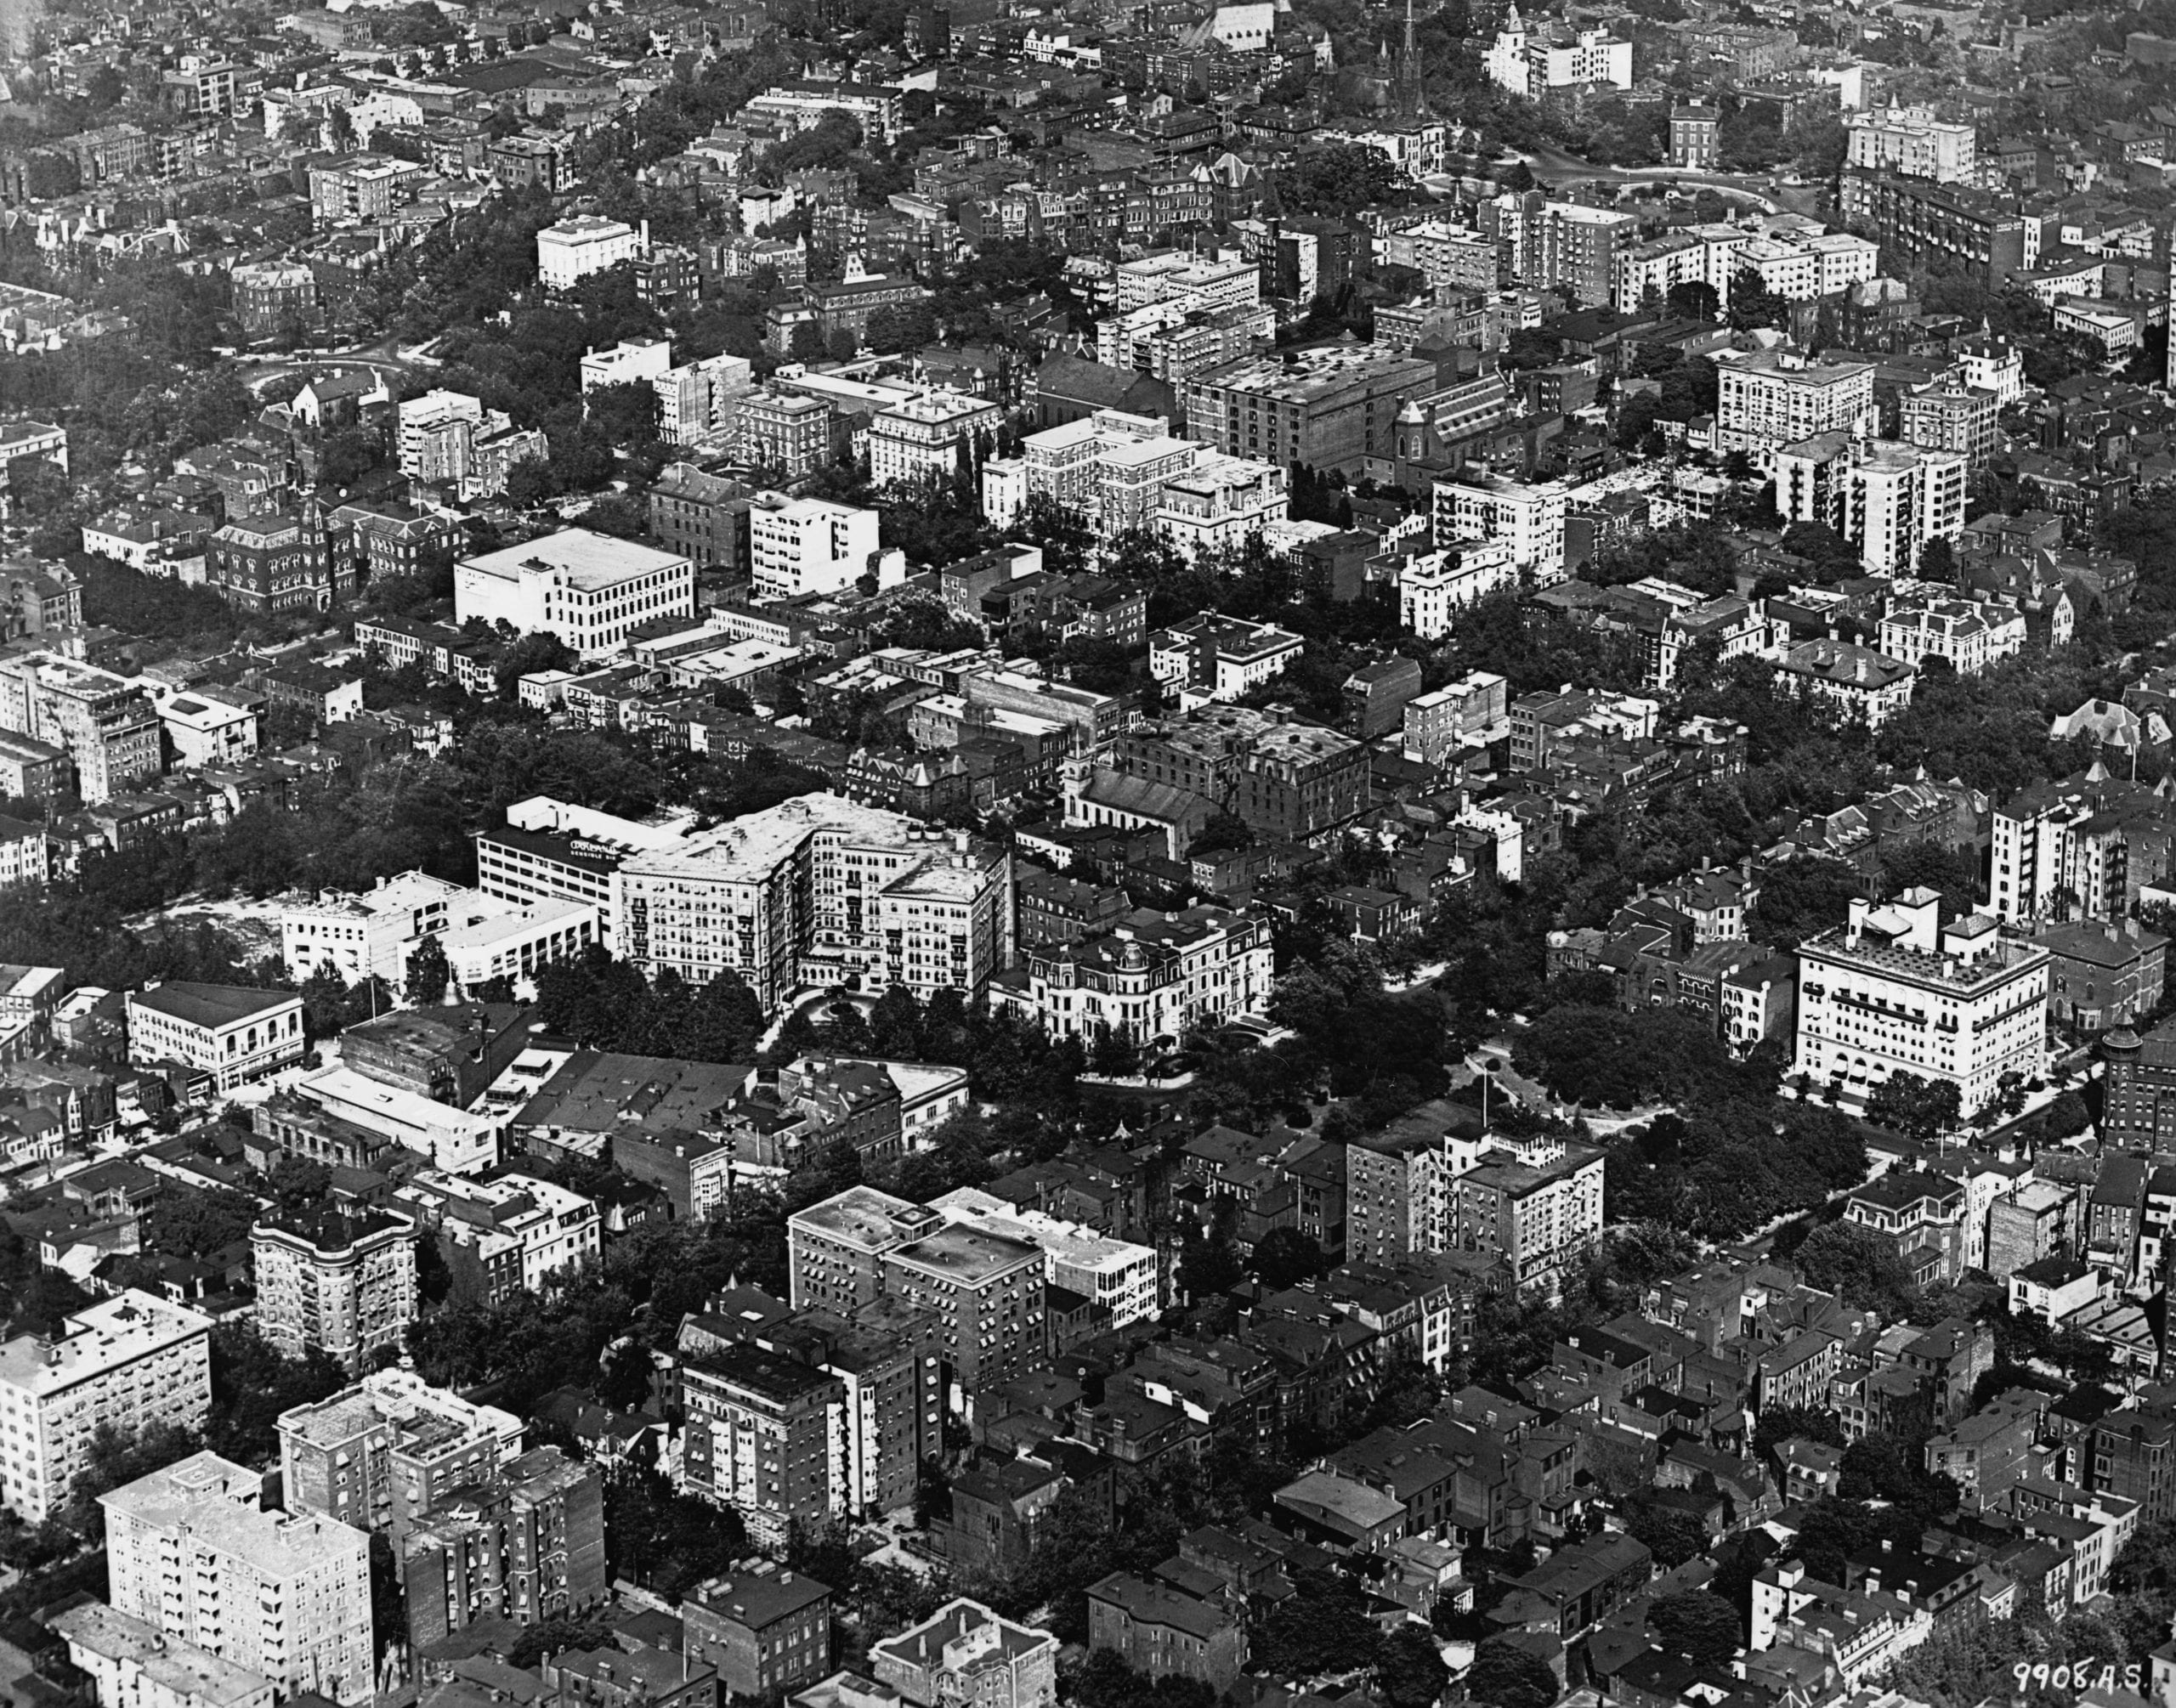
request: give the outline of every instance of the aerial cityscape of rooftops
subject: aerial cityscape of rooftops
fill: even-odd
[[[2176,0],[33,0],[0,8],[0,1708],[2176,1708]]]

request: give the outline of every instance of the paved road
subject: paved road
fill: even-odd
[[[1561,188],[1580,182],[1605,182],[1627,186],[1641,184],[1709,186],[1755,201],[1771,213],[1782,212],[1784,206],[1766,191],[1766,178],[1669,167],[1618,167],[1596,165],[1551,144],[1540,144],[1522,155],[1536,175]]]
[[[319,354],[303,351],[267,360],[243,359],[242,381],[254,392],[278,379],[370,369],[392,377],[407,375],[415,365],[412,355],[401,353],[394,339],[388,338],[373,344]]]

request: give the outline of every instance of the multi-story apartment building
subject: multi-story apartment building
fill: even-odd
[[[2045,1071],[2049,956],[2044,948],[2004,936],[1995,919],[1978,914],[1940,925],[1938,893],[1914,888],[1883,907],[1854,898],[1845,925],[1807,940],[1799,951],[1798,1032],[1793,1072],[1816,1087],[1827,1087],[1845,1108],[1862,1110],[1874,1089],[1896,1073],[1956,1086],[1967,1119],[1998,1095],[2005,1074],[2029,1080]]]
[[[830,113],[841,110],[858,120],[866,134],[889,144],[895,140],[901,121],[902,97],[898,88],[883,85],[838,82],[797,81],[777,85],[748,102],[749,111],[788,118],[801,131],[813,129]]]
[[[607,1592],[602,1474],[594,1464],[570,1462],[555,1446],[533,1449],[504,1465],[491,1477],[460,1487],[411,1530],[400,1551],[411,1642],[428,1645],[492,1615],[529,1626],[582,1612],[604,1601]]]
[[[1971,123],[1939,121],[1930,108],[1893,106],[1848,113],[1844,119],[1847,144],[1846,164],[1851,167],[1945,183],[1967,182],[1973,178],[1976,163],[1976,131]]]
[[[883,1292],[938,1318],[937,1344],[950,1375],[956,1411],[966,1410],[968,1397],[1043,1368],[1048,1356],[1044,1315],[1046,1258],[1034,1245],[949,1223],[882,1254]]]
[[[139,1066],[176,1062],[212,1076],[216,1089],[225,1092],[300,1060],[305,1049],[301,999],[293,993],[171,981],[128,993],[123,1000],[130,1060]]]
[[[749,359],[728,353],[676,365],[650,381],[660,402],[659,437],[664,443],[683,447],[728,439],[737,431],[739,402],[754,389],[753,370]]]
[[[269,1678],[287,1696],[314,1692],[342,1705],[369,1702],[376,1683],[368,1536],[362,1531],[316,1513],[291,1516],[263,1508],[263,1475],[204,1451],[99,1497],[105,1514],[110,1602],[116,1609]]]
[[[297,513],[238,517],[212,533],[206,542],[206,583],[236,609],[253,616],[325,610],[332,604],[333,592],[330,557],[321,517],[312,501]]]
[[[1502,1151],[1484,1151],[1474,1166],[1450,1175],[1446,1193],[1446,1236],[1452,1247],[1499,1258],[1507,1264],[1516,1287],[1556,1292],[1570,1267],[1599,1241],[1602,1224],[1603,1156],[1592,1147],[1566,1144],[1528,1162]]]
[[[1162,480],[1147,525],[1187,563],[1194,563],[1242,551],[1272,524],[1287,519],[1289,508],[1289,472],[1278,464],[1208,451],[1197,457],[1192,467]]]
[[[1232,701],[1282,672],[1305,649],[1301,636],[1275,625],[1209,613],[1190,618],[1148,636],[1151,676],[1179,694],[1182,710],[1210,701]]]
[[[1364,811],[1368,803],[1366,751],[1357,741],[1323,727],[1298,722],[1282,712],[1210,704],[1182,716],[1144,722],[1118,735],[1111,761],[1118,772],[1143,782],[1170,785],[1201,797],[1241,818],[1265,837],[1304,840],[1327,833]]]
[[[928,479],[949,482],[960,471],[963,453],[970,463],[978,461],[1000,426],[1004,414],[995,402],[967,393],[940,388],[905,399],[876,412],[870,419],[868,433],[870,479],[878,487],[892,484],[914,485]]]
[[[991,982],[990,1002],[1036,1021],[1050,1036],[1092,1041],[1104,1031],[1144,1043],[1224,1024],[1261,1010],[1269,998],[1272,958],[1266,921],[1202,903],[1175,914],[1138,909],[1108,934],[1064,943],[1047,943],[1023,950],[1020,963]]]
[[[1496,85],[1523,99],[1537,99],[1551,89],[1595,85],[1629,90],[1633,75],[1632,43],[1601,30],[1581,31],[1567,38],[1557,33],[1531,31],[1514,4],[1509,10],[1490,48],[1483,54],[1483,69]]]
[[[618,953],[619,914],[614,875],[624,861],[640,852],[675,849],[685,840],[684,829],[647,825],[540,795],[509,806],[503,827],[478,834],[478,885],[484,895],[524,907],[555,898],[593,907],[599,914],[604,946]]]
[[[57,1334],[20,1334],[0,1345],[0,1502],[27,1523],[40,1524],[69,1502],[76,1477],[88,1468],[93,1439],[105,1430],[127,1439],[160,1426],[192,1432],[201,1428],[210,1410],[209,1317],[132,1289],[103,1299],[64,1319]]]
[[[540,229],[536,236],[539,280],[548,289],[568,290],[582,279],[636,258],[648,246],[644,236],[624,223],[598,215],[576,215]]]
[[[684,1654],[689,1664],[713,1668],[722,1689],[734,1696],[764,1699],[778,1692],[790,1693],[827,1677],[831,1670],[831,1590],[805,1573],[779,1569],[766,1564],[759,1568],[708,1581],[691,1592],[680,1604]]]
[[[1461,613],[1490,591],[1517,585],[1520,574],[1510,538],[1492,538],[1454,540],[1436,550],[1416,554],[1401,566],[1397,581],[1402,625],[1424,638],[1442,639],[1451,634]]]
[[[2176,816],[2170,787],[2082,772],[2069,778],[2030,785],[1995,811],[1992,829],[1990,907],[2008,925],[2031,925],[2074,919],[2118,919],[2134,911],[2141,885],[2160,883],[2169,874],[2176,846]]]
[[[1773,451],[1777,512],[1786,523],[1820,523],[1859,547],[1869,574],[1912,576],[1926,545],[1935,539],[1952,543],[1962,535],[1969,464],[1958,452],[1885,440],[1864,440],[1843,429],[1830,429],[1782,446]]]
[[[1395,444],[1397,413],[1408,399],[1438,389],[1433,364],[1362,343],[1244,357],[1194,375],[1187,389],[1187,438],[1235,457],[1358,474],[1369,456],[1388,456]]]
[[[1476,472],[1434,482],[1431,515],[1436,541],[1447,547],[1453,541],[1493,541],[1507,549],[1510,566],[1522,580],[1541,587],[1564,579],[1567,489],[1558,483],[1529,484]]]
[[[1485,739],[1499,730],[1509,728],[1508,681],[1492,672],[1475,671],[1461,680],[1408,702],[1403,710],[1403,749],[1431,765],[1441,765],[1450,754]]]
[[[1038,1210],[1022,1208],[974,1188],[960,1188],[936,1200],[930,1205],[949,1222],[1041,1248],[1047,1279],[1052,1286],[1076,1294],[1109,1315],[1112,1328],[1122,1328],[1157,1314],[1161,1308],[1158,1254],[1153,1247],[1117,1239]]]
[[[1899,398],[1899,437],[1907,444],[1928,450],[1954,453],[1964,458],[1968,471],[1977,471],[1992,455],[1998,444],[1998,400],[1994,391],[1946,382],[1904,392]]]
[[[1932,1264],[1936,1284],[1955,1281],[1964,1264],[1968,1194],[1964,1185],[1954,1180],[1921,1170],[1892,1170],[1853,1190],[1847,1196],[1844,1221],[1872,1230],[1891,1246],[1898,1258],[1918,1266]]]
[[[979,1603],[956,1598],[921,1624],[871,1646],[869,1662],[877,1681],[915,1708],[937,1708],[939,1703],[972,1702],[979,1708],[1056,1708],[1057,1639],[1047,1632],[1006,1620]]]
[[[278,1418],[283,1498],[289,1512],[320,1513],[361,1530],[388,1533],[397,1551],[410,1529],[455,1490],[493,1475],[522,1451],[524,1423],[510,1413],[429,1386],[411,1371],[392,1367],[370,1372],[360,1383],[324,1400],[292,1408]]]
[[[1476,229],[1503,247],[1512,278],[1537,289],[1564,289],[1583,305],[1595,306],[1611,303],[1619,282],[1620,257],[1637,242],[1640,224],[1635,215],[1574,202],[1552,200],[1543,191],[1507,192],[1479,205]]]
[[[559,1276],[600,1259],[602,1216],[596,1202],[554,1182],[516,1173],[485,1180],[427,1170],[414,1176],[395,1196],[434,1237],[451,1277],[453,1296],[467,1303],[499,1304],[523,1293],[541,1293]]]
[[[708,473],[687,462],[668,464],[647,494],[651,537],[664,549],[688,557],[698,568],[719,568],[740,573],[750,570],[750,515],[756,497],[753,489],[739,482]]]
[[[757,495],[746,510],[750,565],[756,599],[774,601],[840,591],[871,573],[879,548],[879,517],[877,512],[814,498],[789,498],[775,492]]]
[[[694,611],[694,566],[684,557],[576,528],[456,562],[455,579],[456,621],[507,622],[519,633],[550,632],[583,656],[608,655],[619,650],[632,630],[660,617],[689,617]]]
[[[836,1446],[844,1432],[846,1396],[843,1383],[823,1369],[755,1344],[742,1342],[688,1357],[680,1372],[686,1419],[681,1472],[682,1487],[699,1496],[734,1508],[758,1543],[782,1546],[796,1527],[821,1527],[847,1512],[846,1464]]]
[[[1718,364],[1719,397],[1715,430],[1720,449],[1748,450],[1762,467],[1771,466],[1779,448],[1820,434],[1842,433],[1858,438],[1871,436],[1877,421],[1873,391],[1873,369],[1870,363],[1814,361],[1788,352],[1765,352]]]
[[[1846,167],[1839,183],[1839,212],[1854,227],[1871,232],[1907,267],[1947,266],[1959,269],[1987,288],[1999,289],[2013,274],[2035,266],[2038,259],[2042,223],[2020,211],[2014,199],[1971,189],[1961,183],[1945,184],[1879,169]]]
[[[857,1185],[789,1217],[788,1224],[790,1298],[795,1308],[824,1307],[844,1316],[881,1297],[884,1290],[883,1254],[944,1225],[940,1213],[867,1185]]]
[[[746,981],[767,1010],[799,984],[855,976],[865,992],[901,984],[923,996],[946,988],[976,993],[1011,959],[1014,931],[1011,856],[956,837],[948,840],[903,816],[828,795],[808,795],[718,826],[666,848],[635,853],[620,862],[611,883],[620,954],[649,972],[669,966],[699,985],[728,968]]]
[[[407,1326],[417,1315],[416,1224],[409,1217],[376,1211],[357,1218],[327,1205],[310,1213],[262,1220],[252,1230],[252,1249],[258,1289],[257,1319],[261,1332],[284,1355],[298,1357],[309,1349],[321,1350],[357,1376],[380,1350],[400,1351]]]
[[[31,652],[0,661],[0,728],[62,749],[75,770],[77,789],[86,804],[99,805],[143,779],[158,777],[163,766],[161,723],[151,700],[142,687],[110,671],[54,653]]]
[[[738,416],[737,455],[743,461],[764,471],[774,471],[787,483],[804,479],[835,461],[833,406],[826,399],[769,390],[756,391],[741,400]]]

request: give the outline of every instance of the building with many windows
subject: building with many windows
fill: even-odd
[[[1778,449],[1818,434],[1841,433],[1854,438],[1871,437],[1878,421],[1873,401],[1873,365],[1869,363],[1813,360],[1783,350],[1748,354],[1718,365],[1719,399],[1715,426],[1719,450],[1747,451],[1764,467],[1771,466]]]
[[[357,1384],[324,1400],[292,1408],[278,1418],[282,1496],[289,1512],[320,1513],[361,1530],[388,1533],[397,1550],[410,1529],[456,1490],[489,1477],[521,1452],[524,1425],[509,1412],[430,1386],[411,1371],[391,1367],[370,1372]]]
[[[992,982],[991,1002],[1034,1021],[1051,1035],[1091,1042],[1104,1030],[1144,1045],[1182,1038],[1194,1030],[1217,1026],[1261,1010],[1269,998],[1272,967],[1269,935],[1264,920],[1204,903],[1171,914],[1138,908],[1109,933],[1068,943],[1044,944],[1024,949],[1020,963]]]
[[[411,1641],[421,1648],[492,1615],[526,1626],[580,1614],[604,1601],[607,1592],[602,1473],[595,1464],[570,1462],[557,1447],[545,1445],[507,1462],[491,1475],[458,1488],[412,1529],[400,1553]]]
[[[608,655],[620,648],[632,630],[660,617],[689,617],[694,610],[694,567],[686,557],[574,527],[522,544],[459,560],[455,568],[456,622],[508,623],[518,633],[550,632],[583,656]]]
[[[86,804],[99,805],[136,783],[160,775],[163,766],[162,725],[155,707],[142,687],[110,671],[57,653],[33,651],[0,660],[0,728],[62,750],[74,768],[76,788]]]
[[[1244,356],[1193,375],[1186,393],[1187,438],[1235,457],[1358,474],[1368,457],[1387,457],[1395,447],[1397,415],[1407,399],[1439,388],[1434,364],[1366,343]]]
[[[264,1508],[263,1475],[204,1451],[99,1496],[105,1517],[110,1601],[115,1609],[271,1679],[285,1696],[314,1692],[342,1705],[370,1702],[375,1681],[374,1629],[367,1535],[320,1513],[289,1515]]]
[[[685,1656],[691,1664],[713,1668],[722,1690],[735,1697],[763,1698],[814,1683],[831,1672],[831,1592],[828,1586],[802,1573],[764,1565],[706,1581],[690,1592],[679,1605]]]
[[[309,1349],[321,1350],[354,1375],[360,1375],[382,1350],[400,1351],[407,1326],[417,1316],[416,1223],[406,1216],[374,1211],[355,1217],[326,1205],[309,1213],[282,1215],[258,1222],[251,1232],[252,1253],[258,1291],[257,1323],[267,1340],[285,1356],[298,1357]]]
[[[774,492],[757,495],[746,510],[750,566],[756,599],[775,601],[842,591],[873,571],[879,548],[879,512],[813,497],[790,498]]]
[[[300,997],[293,993],[169,981],[128,993],[123,1003],[130,1061],[140,1066],[177,1063],[212,1076],[216,1089],[225,1092],[300,1060],[305,1048]]]
[[[624,223],[598,215],[575,215],[538,230],[536,240],[539,281],[549,289],[569,290],[582,279],[636,258],[647,246],[644,236]]]
[[[680,1485],[688,1492],[734,1509],[756,1542],[781,1547],[796,1527],[819,1529],[846,1513],[845,1461],[834,1445],[844,1431],[846,1397],[843,1384],[829,1372],[757,1344],[744,1341],[685,1357],[679,1375],[685,1419]]]
[[[973,996],[1012,959],[1014,917],[1010,854],[926,829],[904,816],[820,793],[802,796],[622,860],[612,880],[619,953],[649,974],[668,966],[698,986],[728,968],[746,981],[767,1011],[799,985],[857,981],[860,991],[876,993],[898,983],[924,996],[948,988]]]
[[[1597,85],[1628,91],[1633,84],[1633,43],[1602,30],[1581,31],[1569,37],[1530,30],[1515,3],[1509,10],[1483,59],[1484,70],[1496,86],[1524,99],[1537,99],[1552,89]]]
[[[917,484],[926,480],[950,481],[960,472],[963,454],[972,466],[1003,421],[1003,411],[995,402],[962,392],[938,388],[904,399],[876,412],[870,419],[868,433],[870,481],[876,486]]]
[[[1885,906],[1854,898],[1845,925],[1807,940],[1799,949],[1798,1034],[1793,1072],[1856,1112],[1890,1076],[1901,1073],[1957,1087],[1963,1115],[1969,1119],[1998,1095],[2006,1074],[2032,1080],[2046,1069],[2049,955],[2044,948],[2005,936],[1995,919],[1977,914],[1941,924],[1939,894],[1922,887],[1907,891]]]
[[[1402,565],[1397,581],[1402,626],[1426,639],[1442,639],[1452,634],[1460,614],[1490,591],[1518,585],[1519,569],[1512,539],[1505,537],[1452,540],[1438,549],[1416,554]]]
[[[20,1334],[0,1344],[0,1502],[27,1523],[41,1524],[70,1501],[76,1477],[88,1468],[93,1439],[105,1430],[127,1439],[162,1426],[193,1433],[202,1426],[210,1409],[209,1317],[133,1289],[104,1298],[65,1318],[55,1334]]]
[[[1926,545],[1936,540],[1954,543],[1963,533],[1969,464],[1961,453],[1885,440],[1867,440],[1844,428],[1833,428],[1777,447],[1773,453],[1776,511],[1785,523],[1818,523],[1860,548],[1867,574],[1908,578],[1915,573]]]
[[[1846,164],[1851,167],[1943,183],[1969,182],[1974,177],[1976,162],[1976,128],[1971,122],[1941,122],[1930,108],[1894,105],[1847,113],[1844,119],[1847,144]]]

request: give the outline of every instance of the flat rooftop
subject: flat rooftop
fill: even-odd
[[[513,582],[526,574],[558,574],[570,585],[583,591],[605,591],[624,581],[668,569],[691,567],[687,557],[575,527],[517,546],[460,560],[460,568]]]

